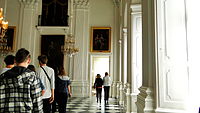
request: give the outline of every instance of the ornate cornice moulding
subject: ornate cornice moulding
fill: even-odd
[[[118,7],[120,6],[120,0],[113,0],[114,5]]]
[[[37,5],[35,4],[38,4],[39,0],[19,0],[19,2],[23,4],[25,7],[29,8],[33,8]]]
[[[81,9],[88,8],[89,4],[89,0],[73,0],[73,4],[77,7],[75,8]]]

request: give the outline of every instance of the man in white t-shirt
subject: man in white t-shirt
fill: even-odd
[[[9,55],[5,57],[4,61],[6,65],[6,67],[1,69],[0,71],[0,75],[1,74],[7,71],[8,70],[9,70],[14,67],[14,61],[15,57],[13,55]]]
[[[104,94],[105,105],[106,104],[108,104],[109,96],[109,92],[111,84],[111,80],[107,72],[105,72],[105,76],[103,78]]]
[[[42,95],[43,101],[43,109],[44,113],[49,113],[53,110],[51,109],[52,107],[52,103],[54,100],[54,95],[55,83],[55,79],[54,70],[50,67],[49,67],[46,65],[48,61],[47,56],[45,55],[40,55],[42,56],[38,56],[39,64],[40,64],[40,68],[38,68],[36,72],[37,72],[39,77],[44,85],[45,89],[45,92],[43,96]]]

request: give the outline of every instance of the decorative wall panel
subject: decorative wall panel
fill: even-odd
[[[159,72],[158,77],[159,85],[158,89],[159,101],[159,107],[166,108],[184,109],[184,104],[183,104],[186,98],[188,91],[188,76],[187,57],[188,53],[187,52],[187,46],[186,25],[185,4],[185,0],[157,0],[158,4],[157,6],[159,6],[157,10],[158,14],[157,16],[158,18],[158,29],[157,31],[158,35],[157,39],[158,43],[158,55],[159,61],[158,66]]]

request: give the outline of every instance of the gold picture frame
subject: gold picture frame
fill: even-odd
[[[5,34],[4,38],[8,39],[7,40],[7,42],[6,46],[8,47],[8,51],[14,52],[13,51],[15,50],[15,42],[16,38],[15,40],[16,36],[16,26],[8,26],[8,28]]]
[[[91,46],[90,45],[91,52],[111,52],[111,27],[91,27],[91,37],[90,44]]]

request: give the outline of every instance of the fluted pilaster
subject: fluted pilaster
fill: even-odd
[[[36,28],[35,28],[37,21],[37,11],[39,0],[19,0],[20,4],[20,16],[19,21],[20,19],[18,30],[19,28],[18,38],[19,36],[18,41],[17,45],[18,47],[19,48],[23,47],[30,50],[34,50],[35,46],[33,42],[36,41],[35,34],[36,36]],[[34,57],[34,51],[31,52],[33,52],[32,54]]]

